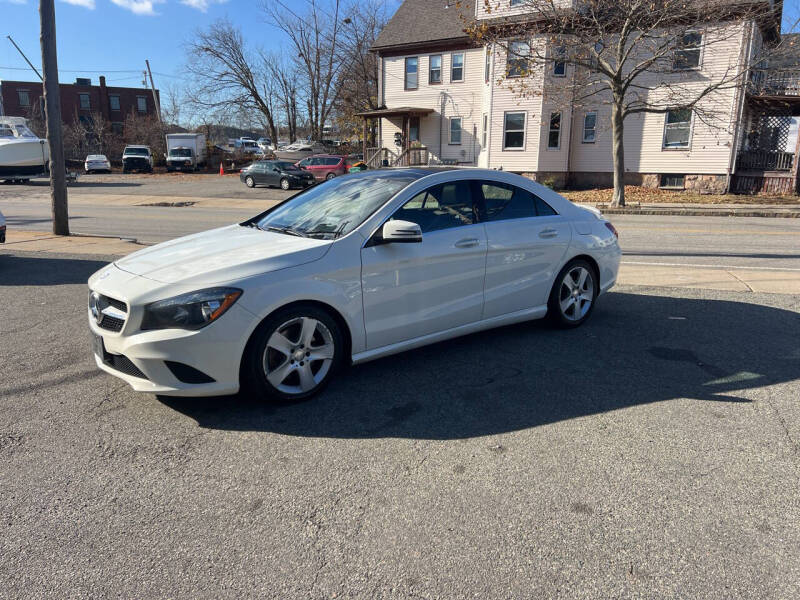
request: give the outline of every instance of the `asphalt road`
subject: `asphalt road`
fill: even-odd
[[[134,238],[144,243],[153,243],[239,221],[258,213],[274,203],[287,197],[290,193],[264,188],[248,189],[234,177],[222,177],[174,174],[169,176],[134,176],[104,175],[83,177],[70,191],[74,201],[70,209],[72,231],[83,233]],[[685,264],[776,269],[800,269],[800,219],[784,219],[717,217],[685,217],[614,215],[611,219],[620,232],[626,262],[639,263]],[[5,215],[12,229],[48,230],[50,226],[49,190],[43,183],[29,186],[0,186],[0,209]],[[159,196],[172,200],[199,198],[231,199],[236,208],[191,206],[175,207],[109,205],[102,202],[105,194],[137,196]]]
[[[85,310],[87,277],[109,259],[5,252],[0,257],[0,593],[3,598],[543,598],[797,598],[800,594],[800,506],[797,489],[800,469],[800,297],[623,287],[601,299],[591,321],[576,331],[555,331],[536,323],[502,328],[348,369],[319,399],[281,408],[243,397],[184,400],[134,394],[124,383],[97,370],[90,356]]]

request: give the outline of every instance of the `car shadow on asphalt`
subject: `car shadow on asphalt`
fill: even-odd
[[[86,284],[90,276],[95,272],[108,264],[110,260],[94,260],[87,258],[75,259],[31,252],[24,253],[0,254],[0,287],[21,286],[45,286],[75,284]]]
[[[578,330],[553,330],[541,321],[511,326],[459,338],[347,369],[319,397],[293,405],[275,405],[241,395],[215,398],[158,398],[166,405],[196,420],[203,428],[270,432],[295,436],[342,438],[371,438],[456,439],[498,434],[638,405],[684,398],[707,402],[748,403],[736,392],[790,381],[800,377],[800,315],[794,312],[750,303],[612,292],[601,299],[591,320]]]

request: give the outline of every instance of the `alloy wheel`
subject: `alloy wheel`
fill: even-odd
[[[572,321],[579,321],[589,312],[594,298],[594,280],[586,267],[577,264],[564,275],[559,292],[558,301],[561,312],[565,319]]]
[[[306,394],[321,384],[328,374],[332,366],[335,353],[334,337],[324,323],[312,317],[303,316],[291,319],[275,329],[268,339],[262,359],[264,373],[268,382],[277,390],[288,395],[297,395]]]
[[[281,178],[280,185],[281,189],[285,190],[289,190],[290,188],[290,184],[288,180],[288,179],[283,178],[282,180]]]
[[[255,185],[254,179],[252,177],[248,176],[245,180],[247,187],[253,188]]]

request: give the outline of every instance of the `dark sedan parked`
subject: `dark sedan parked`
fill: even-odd
[[[297,167],[289,161],[256,161],[240,172],[240,180],[248,186],[252,188],[257,185],[278,186],[282,189],[288,190],[294,187],[304,188],[314,184],[315,180],[312,174]]]

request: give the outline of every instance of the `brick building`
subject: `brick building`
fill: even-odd
[[[86,119],[99,112],[115,129],[120,129],[127,115],[133,112],[140,115],[155,115],[156,109],[152,90],[145,88],[115,87],[107,86],[104,76],[99,76],[99,85],[92,85],[91,79],[81,77],[71,84],[60,84],[60,92],[62,119],[65,123],[81,119]],[[36,110],[41,111],[43,107],[43,91],[41,82],[4,81],[0,83],[0,115],[30,117]],[[156,98],[160,98],[158,90],[156,90]]]

